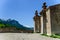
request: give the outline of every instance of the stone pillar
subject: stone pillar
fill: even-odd
[[[39,32],[39,20],[40,22],[39,17],[41,16],[38,15],[38,11],[36,9],[35,14],[35,15],[33,19],[34,19],[34,23],[35,27],[34,28],[34,32]]]
[[[50,9],[48,9],[46,13],[47,19],[46,27],[47,31],[47,35],[51,35],[51,20],[50,13]]]
[[[43,16],[41,16],[41,34],[43,34]]]
[[[36,32],[35,28],[35,24],[36,24],[34,20],[34,34]]]
[[[39,20],[38,18],[37,25],[37,30],[38,28],[37,32],[40,32],[39,29],[40,31],[40,27]]]
[[[39,32],[39,24],[38,20],[34,22],[34,31],[35,33]]]
[[[39,32],[39,21],[37,21],[39,20],[35,21],[35,31],[36,33]]]
[[[40,12],[41,18],[41,34],[46,34],[46,11],[47,7],[46,9],[47,5],[46,7],[46,2],[44,2],[42,8],[44,9]]]
[[[39,31],[41,34],[41,17],[40,15],[39,24]]]

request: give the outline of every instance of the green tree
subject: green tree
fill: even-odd
[[[4,28],[6,26],[4,24],[0,24],[0,28]]]

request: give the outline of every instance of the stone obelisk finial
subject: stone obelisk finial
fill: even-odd
[[[47,7],[46,5],[46,2],[44,2],[42,7],[45,12]]]
[[[35,14],[37,17],[38,15],[38,11],[36,9]]]

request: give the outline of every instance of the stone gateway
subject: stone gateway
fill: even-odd
[[[43,3],[42,9],[43,8],[39,14],[41,15],[38,15],[38,11],[36,10],[34,18],[33,16],[35,27],[34,28],[34,32],[38,33],[36,32],[38,32],[42,34],[48,34],[46,35],[56,34],[60,34],[60,4],[49,6],[47,9],[46,3]]]

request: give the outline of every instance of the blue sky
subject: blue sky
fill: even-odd
[[[33,17],[36,9],[37,10],[38,10],[39,13],[42,8],[43,1],[44,2],[48,3],[47,4],[47,6],[56,5],[54,4],[59,4],[60,2],[60,0],[0,0],[0,18],[2,19],[6,19],[4,20],[9,19],[14,19],[18,21],[19,21],[19,23],[25,26],[34,27]]]

